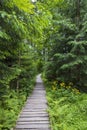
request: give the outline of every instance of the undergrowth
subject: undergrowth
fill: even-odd
[[[26,89],[21,91],[17,92],[14,90],[10,90],[10,95],[8,91],[8,95],[4,95],[6,96],[6,100],[0,101],[0,130],[10,130],[14,128],[16,123],[16,121],[21,110],[24,105],[27,98],[31,93],[34,87],[35,83],[35,79],[33,79],[30,86],[29,84]]]
[[[87,94],[79,92],[79,90],[78,90],[74,88],[74,89],[69,86],[70,87],[64,87],[65,84],[64,83],[56,84],[56,82],[51,83],[47,81],[45,83],[47,95],[48,105],[49,106],[48,111],[50,118],[50,119],[52,130],[87,130]]]

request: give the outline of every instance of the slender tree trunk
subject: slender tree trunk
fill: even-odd
[[[76,23],[79,30],[80,30],[80,1],[82,0],[76,0]],[[77,74],[76,73],[77,77],[76,75],[77,79],[77,82],[80,82],[80,74],[81,70],[80,69],[81,67],[79,63],[76,68]],[[80,54],[80,51],[78,49],[77,51],[77,56],[81,55]],[[77,42],[81,41],[80,40],[80,38],[77,38]]]
[[[76,22],[77,26],[79,26],[80,20],[80,0],[77,0],[76,3]]]
[[[20,55],[20,51],[19,49],[18,60],[18,66],[20,67],[21,62]],[[19,78],[18,76],[17,83],[17,92],[19,92]]]

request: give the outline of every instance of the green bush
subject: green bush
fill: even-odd
[[[83,93],[77,93],[73,92],[73,90],[66,89],[62,88],[57,88],[55,91],[52,87],[52,85],[45,85],[48,87],[46,87],[48,103],[49,108],[48,109],[49,114],[50,118],[51,126],[53,130],[87,130],[87,115],[86,117],[87,113],[87,94]]]
[[[12,128],[14,125],[15,127],[15,121],[17,120],[18,114],[20,111],[26,99],[26,95],[23,94],[25,93],[21,93],[17,94],[17,91],[16,93],[13,89],[11,92],[10,90],[10,94],[8,97],[6,94],[6,99],[3,103],[3,105],[4,106],[0,107],[0,122],[1,126],[0,124],[0,129],[7,129],[5,130]]]

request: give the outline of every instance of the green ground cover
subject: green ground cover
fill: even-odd
[[[48,110],[50,118],[51,126],[53,130],[87,130],[87,94],[79,92],[79,90],[75,89],[74,89],[69,85],[70,86],[65,86],[65,83],[62,83],[58,84],[55,82],[53,82],[49,83],[51,82],[48,83],[47,81],[46,85],[47,97],[49,109]]]

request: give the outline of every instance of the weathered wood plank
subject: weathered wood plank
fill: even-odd
[[[27,105],[29,106],[25,106],[24,109],[28,109],[26,108],[32,109],[35,107],[31,105]],[[37,109],[39,109],[37,107],[38,107],[42,109],[46,109],[48,107],[44,105],[42,108],[42,106],[36,106],[36,110]]]
[[[35,124],[28,125],[24,124],[26,125],[17,125],[17,128],[32,128],[30,129],[35,128],[49,128],[49,125],[48,124],[44,124],[40,125],[42,124],[37,125]]]
[[[49,124],[49,121],[33,121],[29,122],[21,121],[23,122],[19,121],[18,120],[17,125],[20,124]]]
[[[17,128],[14,130],[50,130],[50,128]]]
[[[24,109],[23,112],[41,112],[45,111],[46,113],[46,110],[44,109],[37,110],[39,109],[36,110],[34,109]]]
[[[31,108],[26,108],[26,106],[24,110],[38,111],[43,110],[43,111],[47,109],[45,108],[35,108],[37,109]]]
[[[39,117],[37,116],[41,117],[44,116],[42,117],[47,116],[48,116],[47,112],[46,114],[41,113],[43,114],[39,113],[41,114],[34,113],[33,115],[33,113],[29,114],[28,113],[26,114],[21,114],[20,117],[26,117],[31,116],[29,117],[33,116],[31,117],[35,116]]]
[[[32,121],[34,122],[17,122],[17,125],[26,125],[33,124],[31,125],[38,124],[36,125],[43,124],[41,125],[48,124],[49,126],[49,121],[42,121],[36,122]]]
[[[43,117],[45,118],[41,117],[30,117],[26,118],[19,118],[18,122],[19,121],[27,121],[25,122],[32,121],[48,121],[48,117]]]
[[[31,112],[23,111],[25,112],[21,112],[21,114],[46,114],[48,113],[44,111],[40,112],[41,111],[33,112],[35,111]]]

